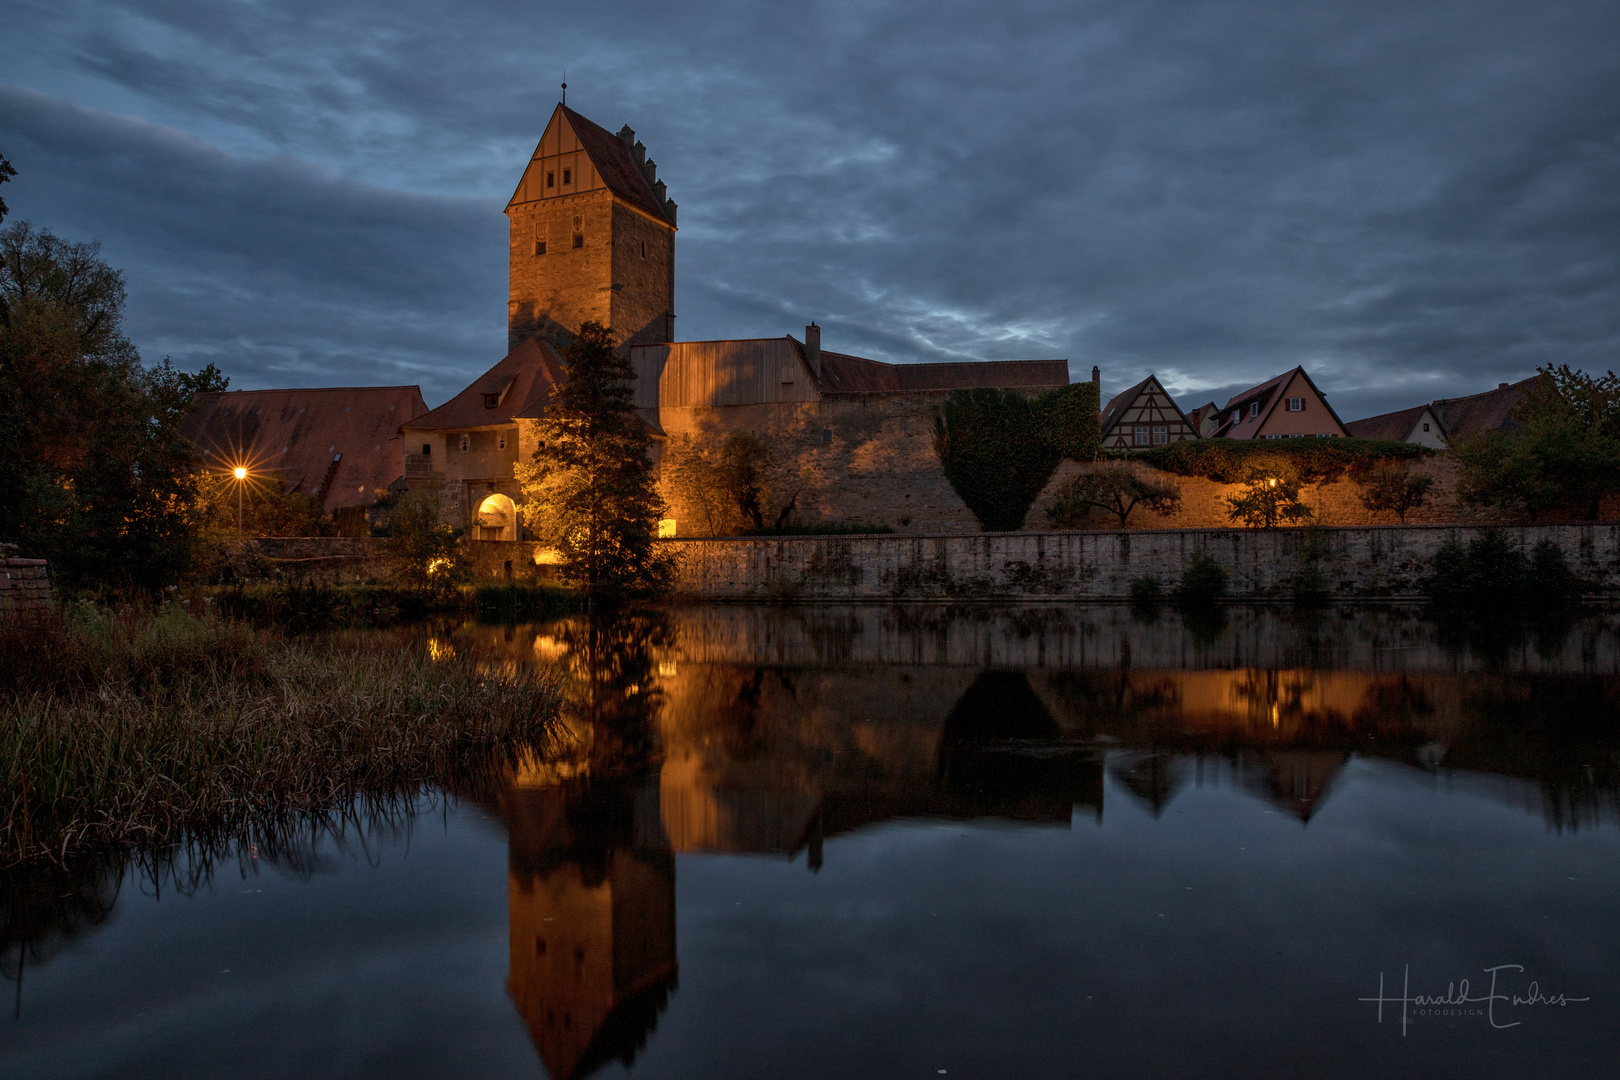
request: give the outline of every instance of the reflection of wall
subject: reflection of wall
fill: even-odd
[[[553,1079],[584,1076],[613,1057],[629,1062],[644,1044],[674,984],[676,972],[673,856],[656,821],[656,789],[634,789],[511,789],[501,798],[511,837],[509,884],[510,962],[508,988]]]

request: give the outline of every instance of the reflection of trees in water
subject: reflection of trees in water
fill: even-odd
[[[1452,608],[1436,607],[1433,612],[1436,640],[1447,652],[1460,659],[1472,656],[1492,670],[1506,670],[1515,657],[1529,650],[1544,661],[1552,661],[1561,656],[1576,625],[1587,621],[1580,609],[1567,605],[1553,604],[1542,607],[1475,608],[1471,607]]]

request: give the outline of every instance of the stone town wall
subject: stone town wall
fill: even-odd
[[[709,599],[887,600],[1079,600],[1127,598],[1132,580],[1150,575],[1170,589],[1195,553],[1202,552],[1229,569],[1233,597],[1290,598],[1298,581],[1319,578],[1331,597],[1343,599],[1417,598],[1438,549],[1449,540],[1468,541],[1481,531],[1466,525],[1263,530],[1244,529],[982,534],[971,536],[847,536],[671,541],[679,562],[678,594]],[[1620,595],[1620,524],[1502,526],[1509,540],[1527,551],[1544,539],[1561,547],[1573,570],[1599,595]]]
[[[6,558],[0,561],[0,617],[10,617],[43,613],[49,610],[53,601],[47,561],[39,559]]]

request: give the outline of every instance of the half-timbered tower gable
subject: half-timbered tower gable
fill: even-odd
[[[1198,434],[1188,422],[1172,398],[1153,375],[1113,398],[1102,415],[1102,445],[1111,448],[1146,447],[1197,438]]]
[[[559,344],[571,339],[586,320],[609,326],[620,347],[673,340],[674,246],[676,208],[656,174],[656,167],[628,125],[615,135],[563,105],[557,105],[505,211],[509,219],[509,350],[534,335]]]

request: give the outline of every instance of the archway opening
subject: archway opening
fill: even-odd
[[[482,501],[477,510],[477,537],[482,540],[517,540],[517,517],[514,502],[505,494],[491,494]]]

